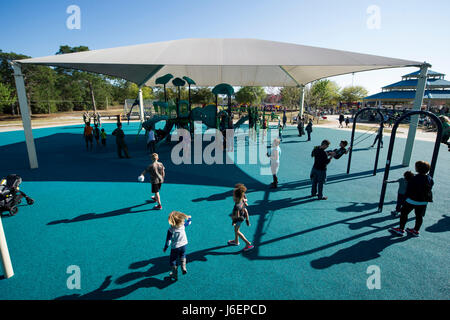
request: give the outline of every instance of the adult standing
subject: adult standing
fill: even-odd
[[[297,126],[298,132],[298,136],[300,137],[305,134],[304,129],[304,120],[302,117],[301,119],[299,118]]]
[[[285,108],[283,111],[283,119],[282,117],[283,125],[283,129],[285,129],[287,121],[286,110]]]
[[[311,141],[311,134],[313,130],[312,128],[313,126],[312,120],[310,119],[305,129],[305,132],[306,130],[308,136],[308,140],[306,141]]]
[[[317,195],[319,200],[326,200],[328,197],[323,196],[323,186],[326,181],[326,172],[328,163],[331,161],[332,155],[325,152],[325,150],[329,147],[330,143],[328,140],[323,140],[320,146],[315,146],[311,154],[314,159],[314,164],[312,169],[310,175],[312,182],[311,196],[314,197]]]
[[[130,158],[125,140],[125,135],[123,130],[122,129],[122,123],[117,123],[117,128],[111,133],[116,137],[117,151],[119,158],[124,158],[122,155],[122,150],[124,153],[126,158]]]
[[[343,123],[345,120],[345,118],[343,114],[341,113],[339,116],[339,128],[343,128]]]
[[[93,128],[91,127],[89,122],[88,121],[85,125],[84,130],[84,137],[86,144],[86,148],[88,152],[89,150],[89,143],[90,145],[90,149],[92,152],[93,144]]]
[[[90,123],[90,119],[89,114],[85,111],[83,114],[83,120],[86,125],[89,121]]]
[[[385,124],[381,123],[379,128],[377,132],[377,134],[373,143],[371,146],[372,148],[376,144],[378,140],[380,140],[381,148],[383,148],[383,138],[382,136],[384,125]]]
[[[162,185],[164,183],[165,173],[165,168],[162,163],[158,161],[159,157],[157,153],[153,153],[151,156],[152,162],[140,175],[140,180],[143,181],[143,178],[146,173],[149,173],[151,178],[151,192],[155,194],[151,198],[157,203],[154,208],[156,210],[162,210],[160,195],[159,193]]]
[[[97,145],[97,147],[100,143],[100,129],[99,129],[97,124],[95,124],[94,127],[94,134]]]

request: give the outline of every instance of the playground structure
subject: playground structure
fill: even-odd
[[[174,77],[170,73],[158,78],[155,82],[164,86],[164,101],[153,101],[154,110],[150,117],[141,123],[138,134],[143,128],[147,132],[152,129],[156,129],[156,124],[161,121],[165,121],[165,127],[161,130],[157,130],[157,147],[164,141],[170,142],[170,135],[173,129],[182,128],[188,130],[193,137],[194,131],[194,122],[200,122],[208,128],[221,129],[219,130],[233,129],[231,98],[234,93],[234,89],[231,85],[224,83],[219,84],[214,87],[212,91],[216,98],[215,103],[202,107],[192,108],[191,97],[191,85],[196,85],[195,81],[185,76],[182,78],[174,78],[171,83],[177,88],[177,97],[176,101],[168,101],[166,89],[167,83]],[[228,103],[226,110],[219,110],[218,99],[218,95],[226,95]],[[181,88],[187,84],[188,86],[188,100],[181,100]],[[236,124],[236,128],[243,124],[248,118],[248,116],[240,119]],[[175,110],[175,116],[171,110]]]
[[[431,118],[435,124],[437,128],[437,135],[432,156],[430,167],[429,175],[433,177],[437,161],[440,145],[442,139],[443,131],[443,126],[440,120],[437,116],[430,112],[424,111],[412,111],[405,114],[398,119],[395,123],[392,130],[389,146],[384,174],[383,182],[380,197],[378,208],[378,211],[381,212],[383,208],[384,204],[385,195],[387,187],[387,183],[389,176],[390,168],[397,129],[401,122],[405,119],[412,116],[417,115],[425,115]]]

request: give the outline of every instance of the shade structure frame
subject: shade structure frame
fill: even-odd
[[[276,87],[305,85],[316,80],[351,73],[397,67],[420,66],[421,62],[315,47],[282,42],[253,39],[182,39],[177,40],[97,50],[21,60],[16,61],[25,64],[29,63],[77,69],[122,78],[140,85],[154,86],[154,79],[168,73],[181,77],[186,76],[194,80],[198,86],[213,86],[219,83],[228,83],[234,86],[271,86]]]
[[[96,50],[13,61],[19,66],[29,64],[67,68],[103,74],[124,79],[136,83],[140,89],[145,85],[152,86],[155,79],[167,73],[180,77],[185,76],[195,80],[197,86],[214,86],[219,83],[227,83],[233,86],[268,86],[279,87],[286,86],[301,87],[315,80],[351,73],[401,67],[417,67],[425,64],[416,61],[391,58],[331,49],[320,48],[289,43],[254,39],[183,39],[170,41],[123,47]],[[31,123],[30,116],[23,118],[24,124]],[[18,89],[18,95],[25,96],[25,89]],[[34,142],[27,141],[27,148],[34,147]],[[24,100],[20,105],[24,109],[26,104]],[[29,155],[30,163],[36,159]],[[141,120],[142,122],[142,106],[140,106]]]

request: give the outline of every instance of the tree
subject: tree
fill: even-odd
[[[349,103],[361,101],[362,99],[368,95],[368,92],[364,87],[360,86],[350,86],[343,88],[340,94],[340,101],[345,103]]]
[[[71,82],[80,82],[86,84],[89,91],[89,95],[84,97],[83,102],[90,100],[92,105],[93,111],[96,112],[97,110],[97,103],[95,97],[97,96],[99,102],[99,108],[105,108],[106,104],[105,102],[107,98],[111,99],[112,93],[110,89],[111,85],[107,83],[108,77],[88,72],[80,71],[71,69],[55,68],[56,72],[61,75],[69,75],[72,77]],[[65,45],[61,45],[59,51],[55,54],[65,54],[79,52],[89,51],[89,47],[85,46],[72,47]],[[84,104],[82,109],[85,109]]]
[[[14,93],[14,91],[8,84],[4,84],[0,81],[0,113],[4,113],[6,111],[10,112],[8,111],[12,110],[13,106],[13,105],[16,101],[16,97]]]
[[[319,108],[336,105],[339,100],[339,86],[334,82],[327,79],[324,79],[313,82],[308,92],[307,96],[308,104],[314,107]]]
[[[211,90],[211,88],[205,87],[197,87],[193,89],[191,89],[191,103],[194,104],[206,104],[215,103],[215,97]]]
[[[281,101],[284,107],[288,108],[289,109],[296,109],[299,107],[300,95],[300,88],[296,87],[282,87],[280,91]]]
[[[142,95],[144,100],[147,99],[154,99],[155,97],[153,93],[153,89],[149,87],[145,86],[143,87],[142,88]],[[130,97],[136,98],[138,97],[139,91],[139,87],[134,83],[130,83],[129,87],[129,91],[128,94],[132,96]]]
[[[235,98],[238,103],[261,104],[267,95],[262,87],[252,87],[244,86],[239,89],[235,94]]]
[[[166,87],[167,99],[169,101],[173,101],[175,102],[178,97],[178,89],[175,87]],[[154,95],[158,100],[163,101],[164,101],[164,91],[162,87],[155,87],[154,90]],[[181,99],[184,100],[188,100],[188,89],[184,87],[181,87],[180,90]]]

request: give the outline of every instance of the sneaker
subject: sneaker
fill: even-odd
[[[153,209],[156,210],[162,210],[162,206],[160,205],[155,205]]]
[[[406,232],[412,236],[417,237],[419,236],[419,232],[414,229],[408,228],[407,227]]]
[[[237,246],[240,244],[238,243],[237,243],[233,240],[229,240],[227,243],[228,245],[233,246]]]
[[[178,278],[178,269],[177,271],[178,267],[176,266],[174,267],[172,267],[172,271],[170,272],[169,277],[175,280],[179,279]]]
[[[394,217],[395,217],[399,214],[398,213],[396,210],[392,210],[394,211],[391,211],[391,215]]]
[[[321,196],[323,197],[319,197],[318,200],[326,200],[329,198],[325,196]]]
[[[399,228],[390,228],[389,230],[390,232],[400,236],[403,236],[404,234],[404,230]]]
[[[250,250],[254,248],[254,246],[252,245],[248,245],[242,250],[245,252]]]

